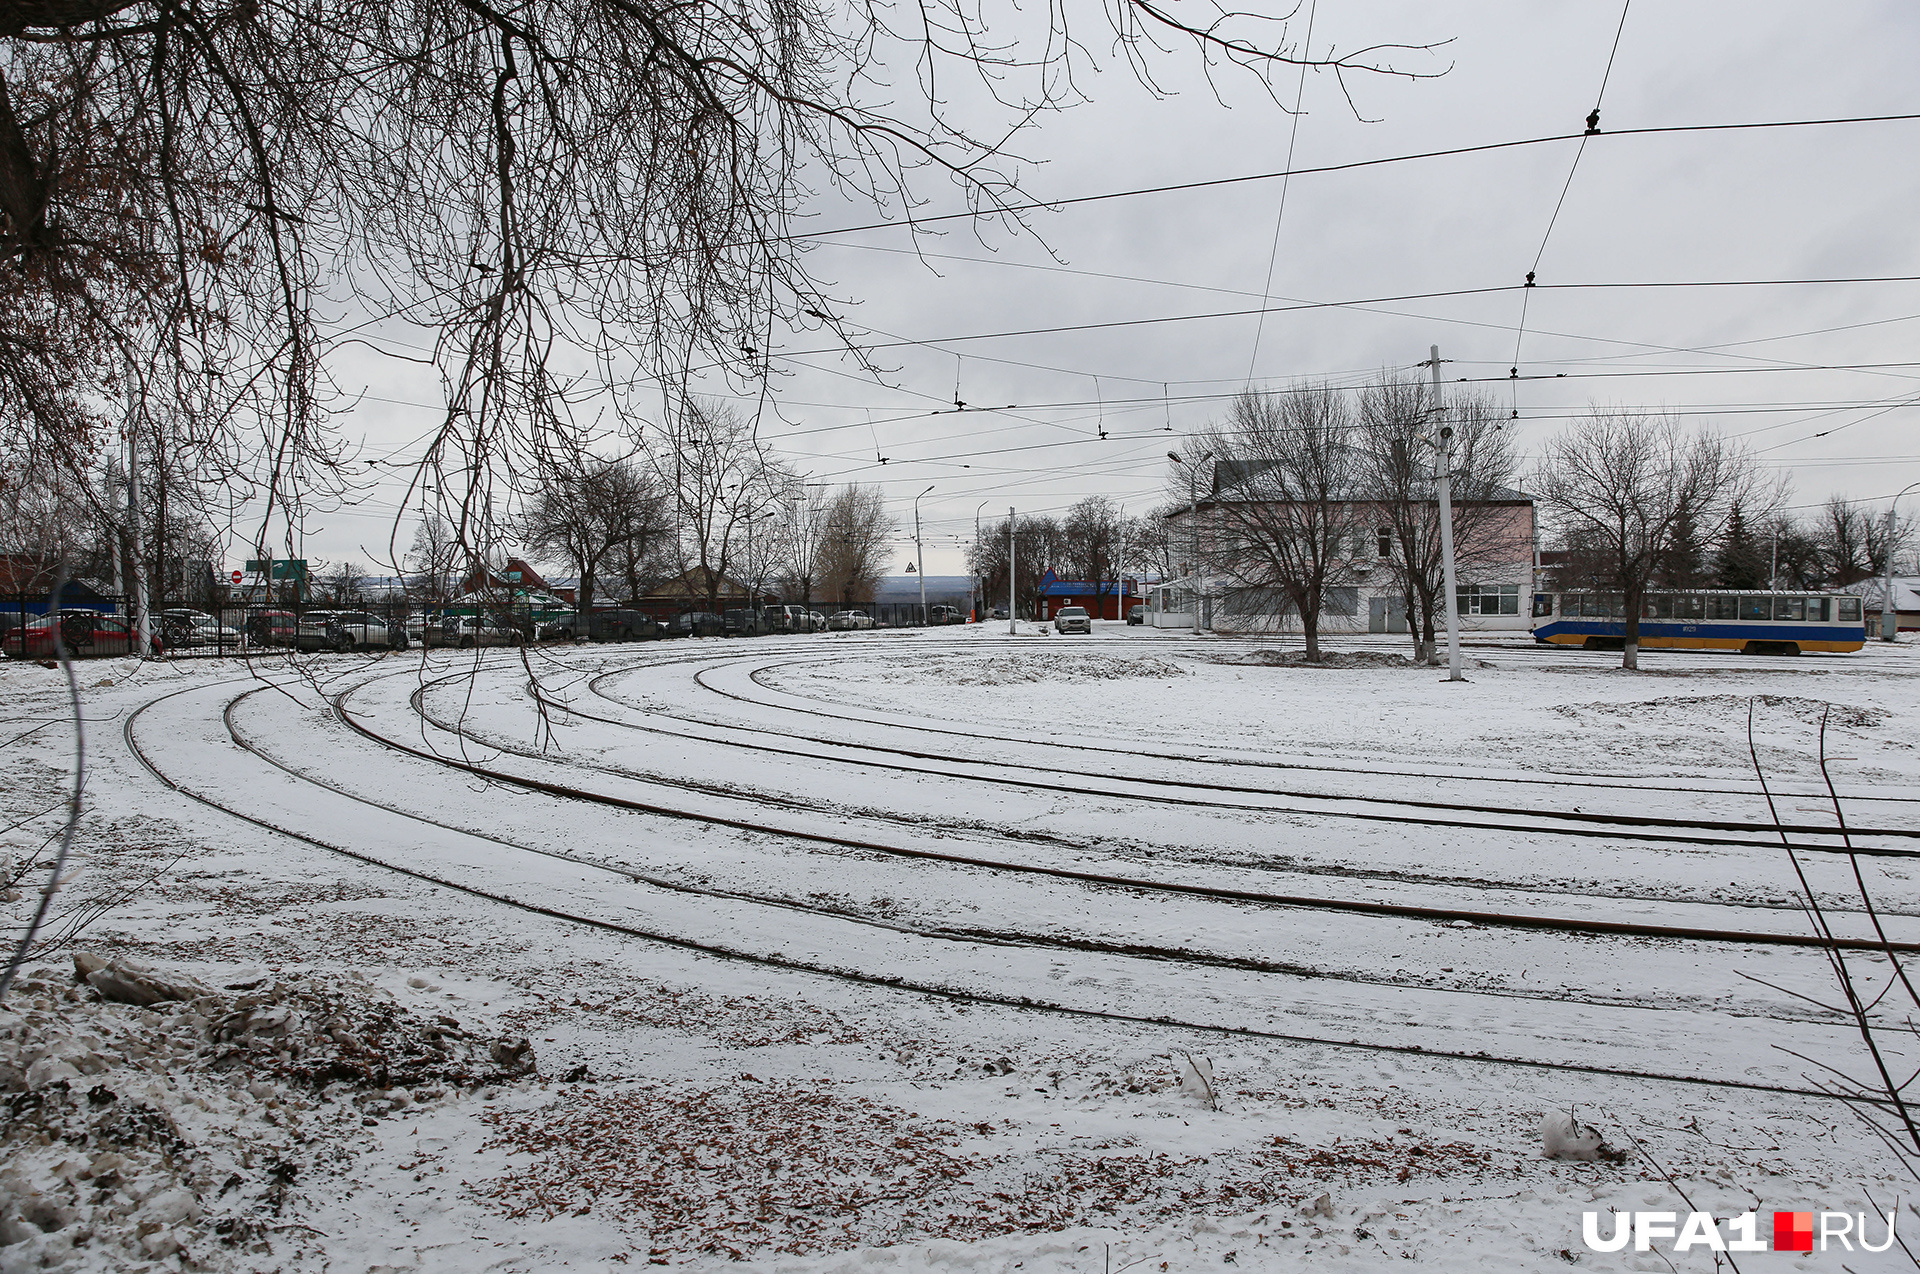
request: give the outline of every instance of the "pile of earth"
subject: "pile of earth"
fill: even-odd
[[[358,1130],[394,1113],[447,1098],[465,1088],[524,1079],[534,1072],[529,1042],[470,1034],[453,1018],[422,1019],[355,975],[276,977],[255,969],[206,982],[163,972],[135,961],[77,953],[73,978],[44,967],[15,981],[0,1014],[0,1272],[88,1267],[127,1268],[158,1260],[182,1268],[253,1270],[281,1246],[301,1244],[304,1227],[281,1222],[290,1189],[305,1172],[351,1156]]]

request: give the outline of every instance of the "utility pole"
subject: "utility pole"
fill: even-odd
[[[1190,532],[1190,555],[1189,568],[1192,579],[1192,630],[1197,636],[1202,630],[1202,595],[1200,587],[1197,505],[1197,471],[1198,465],[1212,458],[1212,453],[1205,453],[1190,463],[1182,458],[1178,453],[1169,451],[1169,458],[1186,469],[1189,478],[1190,496],[1189,528]]]
[[[140,467],[136,424],[130,420],[127,425],[128,467],[129,554],[133,584],[132,606],[136,641],[140,659],[150,658],[152,653],[152,626],[148,607],[146,566],[141,528]]]
[[[1897,610],[1894,600],[1894,570],[1896,517],[1895,512],[1898,498],[1920,486],[1920,481],[1906,486],[1890,500],[1884,534],[1886,558],[1886,571],[1883,583],[1883,598],[1881,612],[1881,641],[1892,642],[1897,639],[1898,623]]]
[[[1010,506],[1008,539],[1009,545],[1009,636],[1017,635],[1016,553],[1017,545],[1015,533],[1015,509]]]
[[[981,577],[976,571],[973,578],[973,586],[971,596],[974,621],[979,622],[985,618],[981,613],[985,600]],[[975,552],[979,552],[981,542],[980,511],[988,501],[982,501],[976,508],[975,520],[976,524]]]
[[[921,535],[921,527],[918,507],[920,499],[936,488],[931,484],[927,489],[916,496],[913,504],[915,532],[914,540],[916,548],[916,569],[919,579],[920,609],[918,622],[922,626],[926,626],[928,617],[927,613],[924,565]]]
[[[1443,425],[1440,431],[1437,478],[1447,629],[1449,682],[1463,681],[1459,641],[1458,602],[1452,520],[1451,479],[1451,426]],[[1438,347],[1430,346],[1430,365],[1434,399],[1433,409],[1436,415],[1444,411]]]

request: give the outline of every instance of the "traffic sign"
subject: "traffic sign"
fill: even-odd
[[[236,569],[231,574],[231,579],[233,584],[237,585],[241,583],[243,578],[243,571]]]

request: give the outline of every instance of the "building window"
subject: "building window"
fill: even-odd
[[[1457,588],[1458,611],[1462,615],[1490,616],[1519,614],[1519,586],[1515,584],[1503,585],[1464,585]]]
[[[1390,559],[1393,555],[1393,533],[1391,528],[1383,527],[1376,531],[1376,554],[1379,559]]]

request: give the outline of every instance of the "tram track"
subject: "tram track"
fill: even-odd
[[[1825,948],[1827,940],[1812,934],[1772,934],[1707,926],[1682,926],[1594,920],[1272,892],[1159,880],[958,853],[787,826],[770,825],[764,817],[724,816],[657,802],[637,800],[519,774],[416,747],[375,731],[347,708],[344,694],[335,706],[341,721],[368,739],[399,752],[486,779],[566,798],[758,834],[773,834],[847,851],[943,863],[948,865],[1075,882],[1082,885],[1194,897],[1259,906],[1395,917],[1441,923],[1461,922],[1483,927],[1554,931],[1585,936],[1612,936],[1806,948]],[[410,708],[426,722],[454,737],[466,737],[458,725],[437,719],[425,710],[422,700],[435,681],[416,688],[409,697]],[[768,793],[749,797],[721,789],[708,789],[708,794],[779,808],[803,809],[799,804]],[[667,787],[688,785],[574,759],[573,766]],[[474,742],[533,761],[547,760],[531,749],[512,748],[495,739],[474,738]],[[1843,950],[1886,950],[1878,939],[1838,939]],[[1920,941],[1893,944],[1896,954],[1920,950]]]
[[[1400,768],[1393,765],[1316,763],[1233,756],[1216,747],[1202,753],[1158,751],[1149,746],[1116,747],[1014,735],[1019,743],[1037,747],[1181,763],[1265,771],[1346,774],[1368,777],[1545,787],[1554,789],[1585,788],[1629,792],[1709,793],[1760,799],[1764,793],[1756,782],[1720,785],[1698,777],[1687,783],[1664,783],[1634,775],[1575,772],[1489,774],[1462,770],[1424,770]],[[801,707],[748,696],[716,686],[708,679],[712,670],[702,670],[693,680],[712,694],[759,709],[927,735],[975,740],[977,732],[924,723],[904,724],[879,716],[822,705]],[[757,685],[792,698],[802,697],[766,685],[762,675],[776,667],[825,661],[818,656],[755,668],[747,675]],[[1920,803],[1920,798],[1853,792],[1841,794],[1851,801]],[[1827,797],[1824,787],[1801,790],[1790,782],[1774,787],[1774,796]],[[589,684],[594,694],[629,707],[635,706],[600,689],[599,684],[621,674],[617,671],[596,676]],[[736,728],[810,740],[815,736],[741,725]],[[907,749],[902,754],[958,761],[967,759]],[[1885,834],[1920,837],[1920,831],[1901,829]],[[1800,829],[1787,829],[1835,833],[1835,828]],[[1230,790],[1261,791],[1265,789],[1228,786]],[[877,750],[890,750],[881,745],[857,744]],[[1518,812],[1509,807],[1496,807],[1502,812]],[[1305,793],[1324,798],[1335,794]]]
[[[369,854],[304,828],[287,826],[208,795],[170,776],[141,743],[136,727],[152,708],[202,687],[188,687],[146,702],[124,719],[122,734],[130,753],[157,781],[191,800],[246,823],[372,866],[517,910],[711,956],[877,988],[961,1002],[1039,1012],[1075,1018],[1234,1037],[1553,1072],[1563,1072],[1860,1103],[1866,1100],[1820,1089],[1765,1083],[1750,1079],[1692,1075],[1378,1041],[1339,1038],[1218,1023],[1196,1022],[1167,1015],[1131,1013],[1049,1002],[1030,997],[924,984],[902,976],[831,967],[723,946],[540,904]],[[221,718],[235,744],[299,782],[315,785],[419,823],[470,836],[474,833],[329,786],[252,748],[233,735],[232,712],[237,703],[261,687],[226,702]],[[486,837],[508,847],[565,859],[572,864],[636,878],[634,873],[588,859],[520,846]],[[446,765],[449,759],[428,753],[424,757]],[[343,700],[355,687],[337,696]],[[456,768],[476,768],[456,762]]]
[[[1731,843],[1761,848],[1780,848],[1781,833],[1802,839],[1792,848],[1810,852],[1896,858],[1920,857],[1920,850],[1863,844],[1812,844],[1805,839],[1850,840],[1878,837],[1895,840],[1920,840],[1920,828],[1833,828],[1791,824],[1783,826],[1715,819],[1677,819],[1646,815],[1590,813],[1239,785],[1198,779],[1126,775],[1011,761],[988,761],[883,744],[830,742],[763,727],[727,724],[718,730],[791,740],[793,745],[746,742],[692,729],[673,733],[705,743],[815,761],[824,759],[863,767],[1079,796],[1095,790],[1102,796],[1154,804],[1514,834],[1544,834],[1606,839],[1630,838],[1648,843],[1724,847]],[[541,706],[619,728],[649,731],[652,727],[590,711],[551,696],[534,678],[528,689]],[[603,693],[600,683],[631,670],[615,670],[590,679],[586,686],[595,696],[628,709],[697,726],[701,724],[678,714],[661,713]],[[1179,795],[1182,791],[1314,802],[1310,805],[1288,806]],[[1123,750],[1076,744],[1033,745],[1111,754]],[[1149,753],[1126,754],[1208,765],[1204,759]],[[1343,804],[1387,810],[1418,810],[1426,813],[1408,814],[1337,808]],[[1540,820],[1534,823],[1484,821],[1502,817]],[[696,675],[695,681],[715,693],[737,698],[713,687]],[[1062,776],[1083,782],[1061,782],[1040,775]],[[1121,783],[1147,789],[1129,792]],[[1448,818],[1467,813],[1484,818]]]

